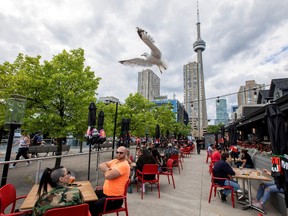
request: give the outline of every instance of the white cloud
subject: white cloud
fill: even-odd
[[[161,79],[161,94],[167,95],[172,99],[174,94],[179,101],[183,102],[183,65],[196,59],[196,54],[193,50],[193,43],[196,39],[196,26],[197,18],[196,1],[185,0],[181,1],[173,0],[166,1],[162,0],[141,1],[127,0],[123,1],[113,0],[105,1],[83,0],[44,0],[40,1],[32,0],[27,1],[5,0],[1,2],[0,13],[1,27],[0,36],[0,63],[7,61],[14,61],[18,53],[34,56],[40,55],[44,59],[49,60],[64,49],[69,50],[81,47],[85,50],[86,64],[90,66],[97,76],[102,77],[98,91],[98,96],[116,96],[122,101],[130,94],[137,92],[137,75],[143,68],[139,67],[131,68],[118,64],[119,60],[140,56],[144,52],[149,51],[148,47],[141,41],[136,32],[136,26],[142,27],[152,35],[168,64],[168,70],[161,75],[156,67],[151,68]],[[269,84],[272,78],[287,77],[288,65],[287,61],[288,53],[288,41],[287,37],[288,21],[287,13],[288,9],[288,1],[284,0],[233,0],[206,0],[199,2],[201,29],[201,35],[206,43],[206,49],[203,54],[206,94],[207,98],[219,96],[238,91],[240,86],[245,84],[246,80],[254,80],[258,83]],[[215,100],[207,100],[208,118],[215,118]],[[229,104],[236,104],[236,95],[227,97]]]

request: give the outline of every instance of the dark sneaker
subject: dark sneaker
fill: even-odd
[[[220,193],[222,202],[226,202],[227,201],[226,198],[227,197],[223,192],[223,190],[220,190]]]

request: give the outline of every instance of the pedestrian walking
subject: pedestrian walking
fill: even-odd
[[[20,160],[19,159],[22,155],[25,159],[29,159],[28,152],[30,143],[31,143],[30,137],[24,132],[22,130],[22,135],[18,141],[14,144],[11,146],[13,147],[17,145],[19,145],[19,146],[15,161],[16,160]],[[14,169],[15,168],[17,163],[12,163],[9,168],[12,169]],[[27,166],[31,164],[31,161],[26,162],[26,164]]]

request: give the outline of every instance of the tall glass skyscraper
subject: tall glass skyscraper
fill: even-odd
[[[227,110],[227,100],[225,99],[217,99],[216,102],[216,114],[215,125],[219,124],[220,123],[227,124],[229,120],[229,116]]]

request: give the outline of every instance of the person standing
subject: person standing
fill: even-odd
[[[19,146],[15,161],[16,160],[20,160],[19,159],[22,155],[25,159],[29,159],[28,152],[30,143],[31,143],[30,137],[24,132],[22,132],[20,139],[14,144],[11,146],[13,147],[17,145],[19,145]],[[13,169],[15,168],[17,163],[16,162],[12,164],[11,163],[9,169]],[[26,163],[26,167],[27,166],[31,164],[31,161],[27,161]]]
[[[52,169],[48,168],[45,169],[41,178],[39,186],[37,193],[38,199],[35,204],[33,210],[33,216],[43,216],[45,212],[49,209],[53,208],[69,206],[76,205],[84,203],[84,200],[81,192],[78,188],[74,187],[67,187],[70,180],[70,172],[65,167],[61,166]],[[47,191],[48,185],[53,189]]]
[[[98,198],[98,200],[94,202],[90,202],[89,205],[90,212],[92,216],[98,216],[102,212],[103,212],[105,201],[107,197],[115,197],[124,195],[125,191],[125,186],[129,178],[130,174],[130,167],[128,162],[126,158],[127,156],[127,150],[124,146],[120,146],[116,151],[116,159],[111,160],[107,162],[104,162],[99,165],[99,170],[103,172],[105,180],[104,182],[103,189],[99,190],[96,190],[96,194]],[[111,210],[116,209],[121,207],[123,203],[123,199],[119,200],[109,201],[107,207],[106,205],[106,210]]]
[[[232,180],[232,176],[236,174],[235,173],[234,171],[228,163],[229,161],[230,163],[232,159],[228,152],[225,152],[221,154],[221,160],[220,160],[214,164],[213,173],[214,177],[225,178],[229,179],[227,180],[215,180],[215,183],[217,183],[222,186],[227,186],[229,185],[233,187],[234,189],[234,191],[236,191],[240,189],[240,186],[236,181]],[[226,202],[226,198],[231,192],[231,190],[224,188],[226,189],[220,190],[221,198],[222,202]]]

